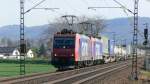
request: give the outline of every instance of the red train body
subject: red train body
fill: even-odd
[[[99,39],[95,38],[80,34],[55,34],[54,37],[53,47],[52,64],[59,68],[65,67],[69,68],[67,67],[82,67],[91,65],[96,64],[102,62],[99,60],[102,60],[102,43]]]

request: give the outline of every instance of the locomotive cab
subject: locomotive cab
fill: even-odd
[[[62,34],[56,34],[54,35],[53,46],[53,51],[52,60],[52,64],[56,66],[54,67],[60,68],[58,69],[63,68],[67,68],[74,65],[75,55],[75,34],[68,34],[64,33]]]

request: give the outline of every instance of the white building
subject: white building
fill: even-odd
[[[27,53],[27,58],[34,58],[34,53],[30,48]]]
[[[0,58],[3,59],[18,59],[18,57],[20,54],[19,50],[17,48],[11,47],[0,47]]]
[[[13,47],[0,47],[0,59],[20,59],[20,53],[18,49]],[[34,54],[32,50],[30,48],[27,53],[27,56],[25,57],[30,58],[34,58]]]

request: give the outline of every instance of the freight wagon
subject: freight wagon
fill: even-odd
[[[103,63],[104,59],[103,61],[103,47],[102,40],[99,38],[95,38],[91,37],[91,41],[92,49],[91,47],[92,51],[92,53],[91,51],[93,58],[93,64],[98,64]]]

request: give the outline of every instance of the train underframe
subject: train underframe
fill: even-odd
[[[104,60],[103,59],[93,60],[78,61],[73,61],[75,60],[74,57],[68,57],[70,58],[66,57],[56,57],[52,59],[52,64],[57,68],[58,68],[59,71],[64,70],[77,68],[75,69],[80,68],[91,66],[94,65],[103,64],[104,62]]]

